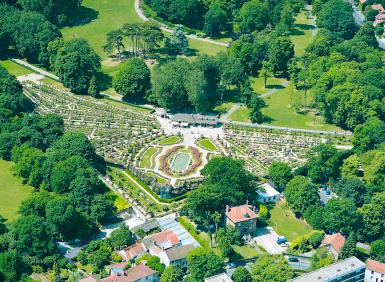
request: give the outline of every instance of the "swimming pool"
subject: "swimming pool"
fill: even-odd
[[[176,154],[171,164],[171,169],[174,171],[178,172],[182,172],[188,168],[190,162],[190,158],[191,158],[189,154],[181,152],[181,153]]]

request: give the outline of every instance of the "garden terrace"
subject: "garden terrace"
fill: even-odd
[[[153,116],[137,111],[120,108],[96,100],[75,95],[69,92],[54,88],[53,86],[42,84],[38,85],[31,82],[23,84],[25,95],[33,101],[37,106],[36,111],[42,114],[55,113],[61,115],[65,124],[66,130],[71,130],[80,131],[84,133],[92,140],[98,154],[102,156],[108,161],[123,165],[129,164],[133,159],[136,152],[146,144],[159,137],[161,132],[157,123]]]
[[[258,128],[250,128],[242,126],[235,126],[227,125],[224,127],[225,139],[228,143],[228,150],[230,155],[238,159],[243,159],[248,170],[259,175],[264,175],[269,165],[274,161],[280,161],[288,163],[291,167],[296,168],[303,164],[306,160],[306,152],[312,147],[327,141],[319,135],[306,135],[299,133]]]

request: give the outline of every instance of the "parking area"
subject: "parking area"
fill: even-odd
[[[278,244],[276,242],[279,236],[271,227],[261,227],[256,229],[256,235],[253,239],[253,241],[264,248],[268,253],[273,254],[281,254],[286,251],[286,247],[282,247]]]

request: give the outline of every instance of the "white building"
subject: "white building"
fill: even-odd
[[[374,260],[369,259],[367,263],[365,274],[365,281],[372,282],[385,282],[385,263],[381,263]]]
[[[211,277],[205,278],[205,282],[233,282],[233,280],[225,273],[221,273],[223,274],[216,275]]]
[[[268,183],[263,183],[261,186],[260,184],[261,188],[265,191],[259,190],[257,190],[258,197],[257,198],[258,202],[263,203],[273,202],[277,202],[280,198],[280,193],[276,190]]]

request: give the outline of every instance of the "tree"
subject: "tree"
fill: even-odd
[[[188,95],[186,87],[186,74],[190,71],[190,67],[189,63],[185,60],[181,59],[177,59],[161,66],[154,72],[153,79],[153,92],[150,98],[151,100],[162,107],[175,111],[183,109],[189,104],[188,99]]]
[[[212,250],[201,248],[197,248],[188,253],[187,259],[188,269],[194,279],[198,280],[202,280],[207,277],[213,276],[217,274],[222,273],[224,269],[224,263],[222,259],[215,254]]]
[[[204,32],[208,34],[210,36],[216,36],[220,35],[221,32],[226,30],[227,26],[227,17],[225,11],[222,9],[220,4],[215,2],[211,4],[210,8],[207,12],[204,17]]]
[[[294,17],[295,15],[292,7],[290,6],[292,5],[290,2],[286,1],[285,2],[281,11],[280,16],[280,23],[284,25],[288,29],[292,28],[295,21]]]
[[[329,200],[325,206],[323,223],[326,230],[330,232],[341,232],[344,234],[349,234],[353,231],[357,229],[361,221],[360,216],[353,202],[350,200],[342,198],[335,198]]]
[[[124,41],[123,32],[120,30],[114,30],[107,33],[107,36],[106,43],[103,47],[104,51],[108,53],[109,54],[116,50],[118,51],[119,57],[121,60],[121,53],[124,48],[123,39]]]
[[[53,241],[53,237],[49,233],[48,227],[43,218],[35,215],[30,215],[28,216],[22,216],[11,226],[10,235],[11,233],[12,242],[11,247],[16,250],[21,254],[28,256],[36,256],[40,258],[53,254],[57,251],[55,243]]]
[[[267,79],[273,75],[272,70],[272,65],[267,61],[263,61],[262,63],[262,67],[259,74],[259,77],[262,77],[264,80],[264,86],[266,89],[267,85]]]
[[[343,197],[349,199],[354,202],[354,204],[358,207],[362,206],[365,200],[366,189],[364,184],[359,178],[355,177],[353,178],[349,178],[347,179],[343,178],[338,182],[337,183],[333,189],[333,191],[339,195],[341,197]]]
[[[339,258],[344,259],[348,258],[352,256],[356,256],[357,251],[356,246],[357,241],[356,240],[353,232],[348,237],[343,246],[339,255]]]
[[[327,248],[318,248],[315,252],[311,258],[311,268],[314,270],[324,267],[333,263],[334,259],[332,255],[328,253],[328,252]]]
[[[0,235],[4,234],[7,230],[7,228],[5,224],[6,220],[5,218],[0,215]]]
[[[380,240],[376,240],[371,243],[370,254],[371,259],[384,263],[385,263],[385,240],[381,239]]]
[[[359,153],[363,153],[364,152],[375,148],[379,144],[385,141],[385,122],[376,117],[368,119],[365,123],[358,125],[354,130],[353,140],[352,141],[354,146],[354,150]]]
[[[303,176],[296,176],[289,181],[286,187],[285,194],[286,200],[289,205],[293,210],[294,212],[299,213],[303,213],[309,207],[313,205],[319,205],[320,203],[318,191],[318,188],[307,179]]]
[[[47,192],[41,192],[31,196],[22,202],[19,208],[19,213],[23,216],[27,216],[34,215],[43,218],[45,217],[45,209],[47,204],[52,198],[52,196]]]
[[[234,282],[252,282],[252,277],[250,273],[247,269],[247,268],[240,266],[242,267],[237,267],[234,271],[231,277]]]
[[[290,167],[287,163],[279,162],[274,162],[269,166],[268,170],[268,174],[270,178],[273,182],[278,190],[278,191],[282,192],[285,188],[287,184],[293,177],[293,175]]]
[[[266,107],[266,104],[263,99],[258,96],[260,95],[252,95],[248,105],[250,108],[250,118],[251,122],[256,123],[262,123],[263,121],[263,116],[262,111],[261,113],[262,108]]]
[[[267,3],[257,0],[253,0],[245,3],[242,7],[239,12],[240,18],[240,26],[243,33],[251,33],[254,31],[260,31],[264,29],[268,23],[269,19],[268,14],[268,7]]]
[[[269,63],[274,74],[282,74],[286,75],[288,70],[288,64],[290,60],[294,57],[294,46],[290,39],[286,37],[278,36],[273,36],[269,42],[268,55]]]
[[[161,282],[178,282],[183,281],[183,277],[184,275],[182,269],[177,266],[171,265],[170,266],[166,268],[162,274],[160,281]]]
[[[84,39],[72,39],[64,43],[64,46],[59,50],[55,64],[55,70],[60,79],[63,83],[63,85],[69,88],[76,94],[87,94],[91,78],[99,72],[101,66],[100,62],[100,58]]]
[[[365,230],[365,234],[366,238],[371,239],[381,238],[384,234],[385,226],[385,192],[381,192],[374,195],[371,200],[369,204],[364,204],[362,208],[361,207],[359,211],[363,218],[363,229]]]
[[[356,25],[354,21],[352,8],[349,4],[339,0],[331,0],[327,2],[327,5],[323,5],[322,8],[317,17],[317,24],[319,27],[327,29],[339,36],[345,38],[343,39],[348,39],[352,38],[356,30]]]
[[[9,251],[0,254],[0,279],[5,282],[8,282],[19,281],[19,277],[20,279],[23,273],[27,270],[22,260],[22,257],[15,251]]]
[[[90,213],[91,218],[96,222],[100,224],[104,223],[106,219],[116,213],[116,208],[114,204],[112,199],[107,198],[104,194],[99,194],[92,198]]]
[[[228,235],[227,237],[226,230],[224,229],[219,229],[218,233],[217,231],[216,241],[217,245],[221,251],[223,257],[231,257],[229,256],[233,253],[233,249],[231,245],[231,241],[229,237]]]
[[[97,83],[96,76],[92,76],[92,77],[89,84],[88,91],[88,95],[95,98],[99,97],[99,88]]]
[[[262,255],[251,267],[251,274],[254,282],[255,281],[267,282],[269,281],[284,282],[288,280],[293,276],[293,272],[289,266],[287,260],[281,255]]]
[[[375,28],[372,23],[366,22],[365,24],[361,26],[355,35],[353,39],[353,40],[361,42],[363,42],[368,46],[377,47],[378,45],[378,43],[375,36]]]
[[[166,50],[168,54],[175,55],[183,55],[187,54],[188,46],[188,41],[186,36],[185,35],[181,26],[177,25],[176,28],[170,36],[165,38],[164,45]]]
[[[150,71],[143,59],[135,58],[130,58],[125,62],[123,67],[120,70],[115,78],[114,77],[113,85],[117,93],[121,94],[124,99],[131,100],[139,100],[144,98],[149,93],[151,89],[151,84]]]
[[[133,235],[129,228],[127,226],[123,226],[113,231],[110,236],[109,239],[113,248],[116,250],[119,250],[134,243]]]

